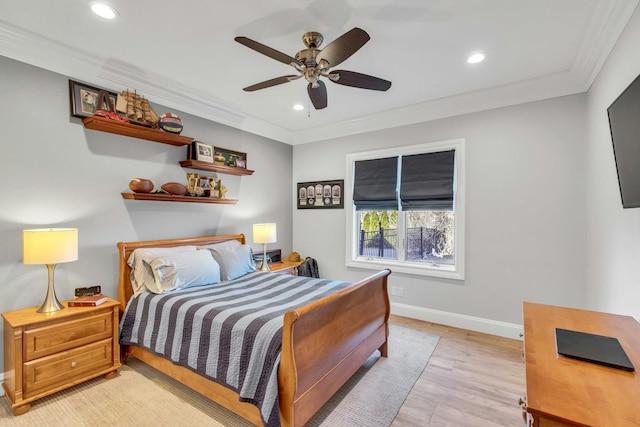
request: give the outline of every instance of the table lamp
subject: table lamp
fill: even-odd
[[[74,261],[78,259],[78,242],[77,238],[78,230],[74,228],[57,229],[51,228],[47,229],[37,229],[23,230],[23,264],[46,264],[48,271],[48,289],[44,302],[36,312],[43,313],[54,312],[64,308],[56,298],[54,284],[54,271],[56,264],[66,262]]]
[[[271,271],[267,261],[266,251],[266,247],[268,243],[272,243],[276,242],[276,223],[263,223],[261,224],[253,224],[253,239],[254,243],[258,243],[263,244],[263,259],[262,266],[259,271]]]

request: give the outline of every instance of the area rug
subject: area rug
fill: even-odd
[[[247,427],[253,425],[156,370],[132,358],[121,369],[118,377],[109,381],[100,377],[33,402],[30,410],[25,415],[13,416],[6,396],[0,399],[0,426],[30,427],[36,425],[75,427],[128,425],[133,426],[189,426],[193,425]],[[389,342],[389,358],[382,358],[378,352],[374,353],[356,373],[316,415],[306,424],[310,427],[333,427],[358,426],[365,427],[389,427],[412,388],[424,369],[439,340],[438,336],[391,324]]]

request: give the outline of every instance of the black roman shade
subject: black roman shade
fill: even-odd
[[[455,149],[450,151],[436,152],[405,156],[402,157],[400,197],[403,210],[453,210],[454,190],[454,175]]]
[[[398,166],[397,157],[386,158],[358,161],[355,162],[354,171],[354,177],[353,200],[357,210],[397,210],[398,206],[396,189],[397,185],[397,168]]]

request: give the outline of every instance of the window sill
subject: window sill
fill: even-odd
[[[378,270],[386,268],[390,269],[392,272],[449,279],[456,280],[464,280],[464,272],[455,269],[455,267],[444,265],[438,267],[426,265],[420,265],[398,262],[393,260],[383,259],[359,260],[359,259],[347,261],[346,266],[365,269]]]

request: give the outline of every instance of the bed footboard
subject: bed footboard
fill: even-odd
[[[284,323],[282,356],[279,373],[281,423],[283,427],[300,427],[312,417],[323,404],[356,372],[375,350],[380,350],[382,356],[387,357],[388,322],[390,309],[387,287],[388,270],[384,270],[349,287],[306,306],[286,313]]]

